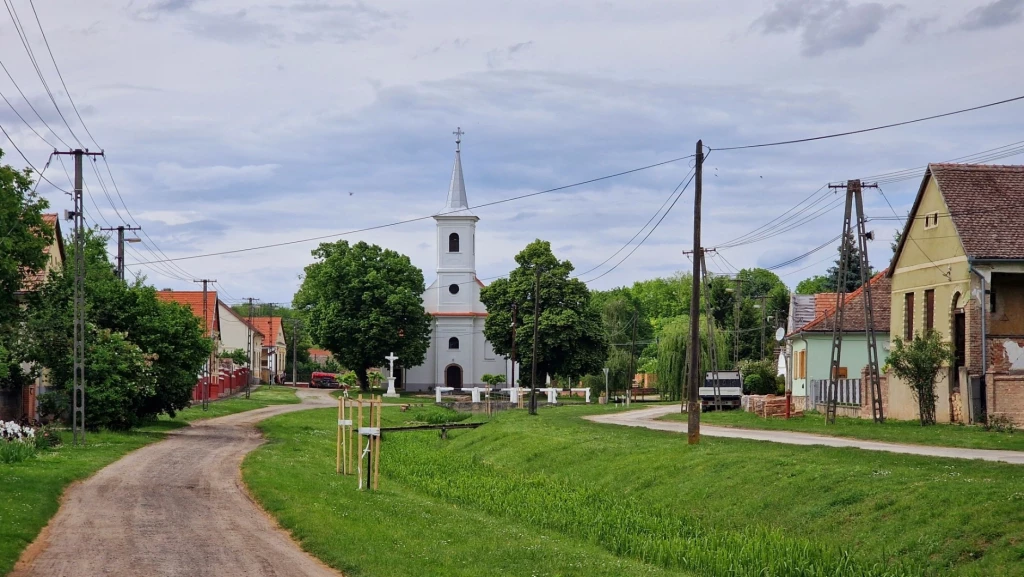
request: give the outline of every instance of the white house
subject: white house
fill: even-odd
[[[483,384],[483,374],[506,374],[506,358],[496,354],[491,345],[484,337],[483,332],[487,311],[479,299],[480,289],[485,285],[476,277],[475,258],[477,217],[469,210],[462,168],[459,137],[456,141],[457,146],[453,171],[446,205],[434,218],[436,222],[437,261],[436,278],[423,295],[424,308],[433,318],[430,342],[423,365],[406,369],[404,376],[404,389],[414,391],[429,390],[436,386],[463,387]]]

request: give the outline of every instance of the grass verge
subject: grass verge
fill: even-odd
[[[707,575],[1024,575],[1024,468],[994,463],[969,462],[821,447],[795,447],[740,440],[705,438],[699,446],[689,447],[680,435],[585,422],[578,416],[608,410],[601,407],[543,409],[539,418],[530,418],[521,411],[504,412],[481,429],[451,432],[446,443],[430,432],[388,434],[383,446],[381,493],[357,493],[354,479],[334,475],[333,412],[314,411],[278,416],[260,425],[272,442],[247,457],[242,472],[253,493],[308,550],[328,563],[351,575],[600,575],[605,567],[618,576],[675,573]],[[385,425],[394,426],[406,418],[396,409],[385,409]],[[544,535],[542,543],[524,538],[508,541],[509,534]],[[579,566],[579,557],[601,561],[595,566]]]
[[[166,417],[136,431],[126,432],[99,431],[87,433],[87,444],[77,447],[72,445],[70,433],[62,433],[64,444],[55,448],[41,451],[34,457],[22,462],[9,465],[0,465],[0,575],[6,575],[13,567],[23,549],[31,543],[59,508],[60,498],[67,486],[72,482],[83,479],[132,451],[163,438],[166,431],[185,426],[191,421],[241,412],[276,404],[300,402],[293,390],[276,387],[272,389],[264,387],[251,392],[250,399],[234,398],[211,403],[208,411],[193,407],[180,411],[173,420]]]
[[[789,419],[776,418],[764,419],[752,413],[736,411],[702,413],[702,423],[719,426],[768,430],[784,430],[877,441],[962,448],[1024,451],[1024,430],[1013,433],[986,431],[982,427],[953,424],[937,424],[933,426],[923,427],[916,421],[887,420],[882,424],[877,424],[869,419],[862,419],[837,417],[835,425],[828,425],[820,413],[808,413],[803,416]],[[669,414],[661,419],[686,421],[686,414]]]

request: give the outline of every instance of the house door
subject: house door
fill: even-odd
[[[462,389],[462,368],[456,364],[452,364],[447,367],[445,371],[445,386],[457,389]]]

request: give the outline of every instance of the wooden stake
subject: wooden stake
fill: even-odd
[[[342,474],[342,451],[343,439],[345,432],[342,422],[344,414],[344,398],[339,396],[338,403],[338,422],[336,450],[337,454],[336,463],[336,474]]]
[[[373,490],[377,491],[379,484],[379,473],[380,451],[381,438],[379,432],[381,425],[381,414],[383,406],[383,402],[382,397],[378,397],[378,403],[376,406],[376,422],[375,426],[379,433],[373,438],[374,442],[374,451],[375,449],[373,468]]]

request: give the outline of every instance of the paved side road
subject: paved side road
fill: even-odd
[[[337,403],[324,391],[299,389],[302,404],[274,406],[197,423],[172,433],[168,438],[127,455],[68,491],[61,508],[44,532],[28,550],[11,575],[19,577],[239,576],[290,576],[335,577],[339,574],[304,552],[249,498],[242,484],[240,469],[241,458],[263,442],[254,424],[269,417],[298,410],[333,406]]]
[[[818,435],[787,431],[743,429],[701,425],[701,434],[710,436],[747,439],[797,445],[821,445],[833,447],[850,447],[868,450],[928,456],[967,459],[978,459],[1024,465],[1024,452],[1016,451],[971,449],[888,443]],[[645,428],[680,433],[687,433],[687,424],[679,421],[658,421],[659,417],[681,411],[678,405],[663,405],[651,408],[608,414],[583,417],[594,422]]]

